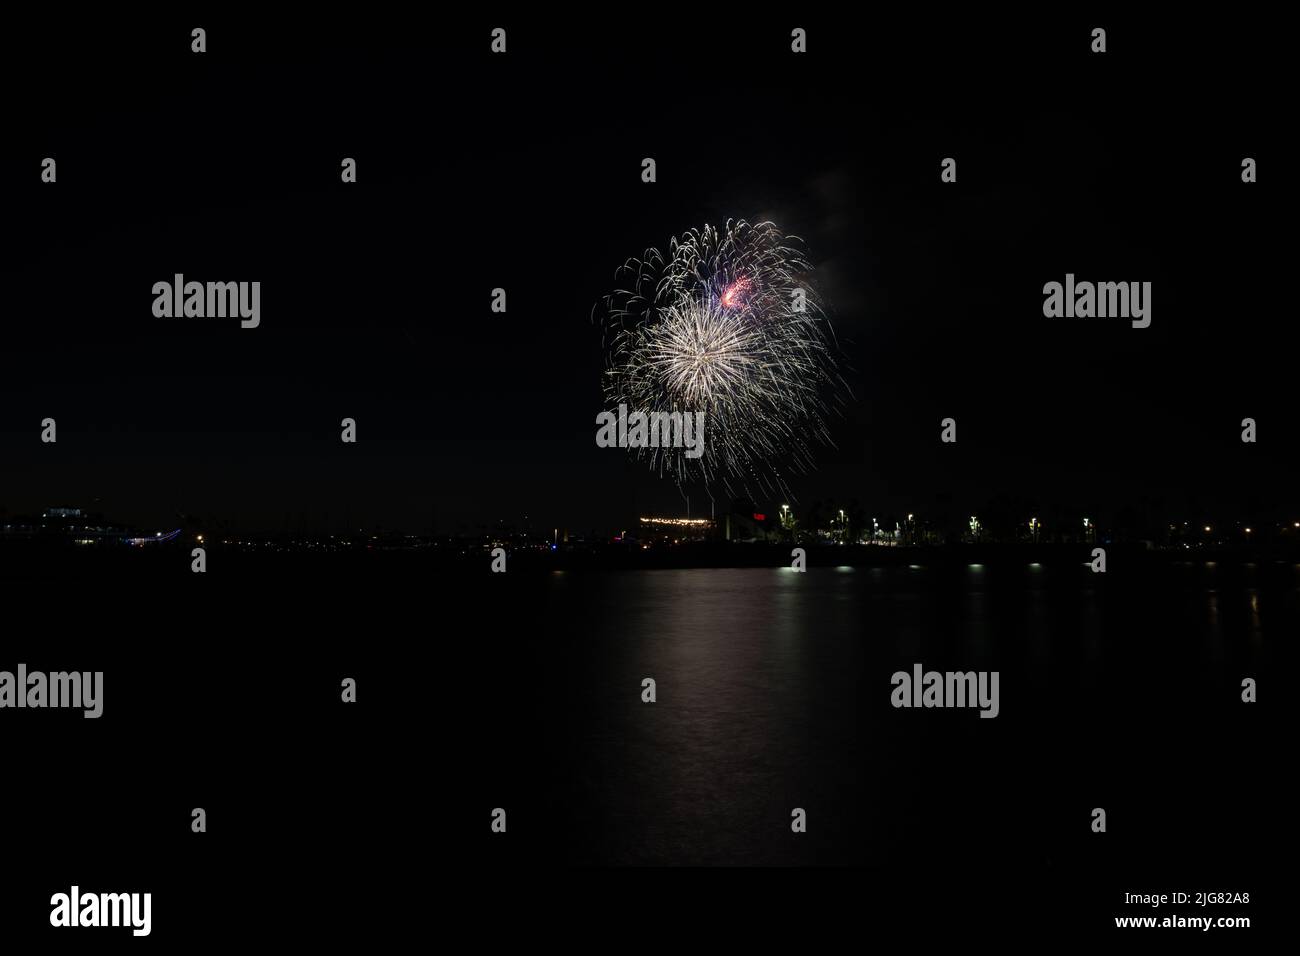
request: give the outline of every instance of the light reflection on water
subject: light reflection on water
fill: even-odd
[[[854,816],[853,807],[870,806],[902,813],[936,799],[960,774],[943,766],[997,767],[1001,788],[1035,787],[1034,768],[1044,754],[1088,751],[1090,741],[1183,712],[1229,676],[1258,671],[1272,607],[1285,624],[1288,591],[1254,578],[1243,582],[1224,564],[1208,579],[1202,566],[1164,568],[1141,579],[1069,566],[1032,568],[991,564],[974,573],[969,566],[774,569],[698,569],[567,576],[556,616],[589,618],[571,637],[570,658],[577,670],[565,683],[580,705],[569,749],[580,770],[574,813],[599,815],[616,806],[621,819],[651,821],[647,826],[608,826],[598,843],[578,845],[576,858],[590,862],[864,862],[900,838]],[[996,721],[964,720],[967,714],[902,712],[889,707],[890,674],[918,663],[939,670],[997,669],[1002,675],[1004,707]],[[816,804],[825,835],[792,845],[759,837],[805,804]],[[641,704],[638,687],[646,676],[657,681],[657,703]],[[1283,585],[1297,591],[1289,569],[1282,569]],[[948,784],[926,778],[937,771]]]

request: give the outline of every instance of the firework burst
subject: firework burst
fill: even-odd
[[[638,448],[637,455],[648,459],[652,469],[683,484],[696,480],[734,492],[787,493],[785,475],[811,469],[815,444],[832,444],[826,419],[848,390],[836,368],[833,332],[810,280],[812,271],[794,237],[784,236],[774,224],[730,220],[721,228],[693,229],[670,241],[666,255],[655,249],[625,263],[618,273],[618,288],[599,304],[607,359],[603,383],[607,403],[642,412],[704,412],[705,420],[704,455],[690,458],[679,448]]]

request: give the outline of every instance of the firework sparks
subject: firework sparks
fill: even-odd
[[[637,454],[649,459],[651,468],[682,483],[699,480],[710,486],[719,481],[727,491],[785,492],[788,471],[805,471],[813,466],[813,445],[831,443],[826,417],[848,391],[836,368],[832,330],[810,281],[812,269],[798,249],[799,240],[785,236],[770,222],[752,224],[742,220],[691,230],[670,242],[666,256],[654,248],[619,269],[619,288],[602,301],[606,354],[604,389],[608,403],[646,412],[705,412],[707,427],[704,455],[689,459],[678,448],[639,448]]]

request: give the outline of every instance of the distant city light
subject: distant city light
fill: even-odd
[[[711,519],[704,519],[652,517],[640,517],[639,520],[642,524],[657,524],[681,527],[703,527],[708,526],[712,523]]]

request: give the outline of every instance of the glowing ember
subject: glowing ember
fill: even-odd
[[[727,308],[731,308],[740,303],[740,297],[749,289],[749,283],[747,279],[742,278],[733,283],[726,288],[721,298],[723,306]]]

